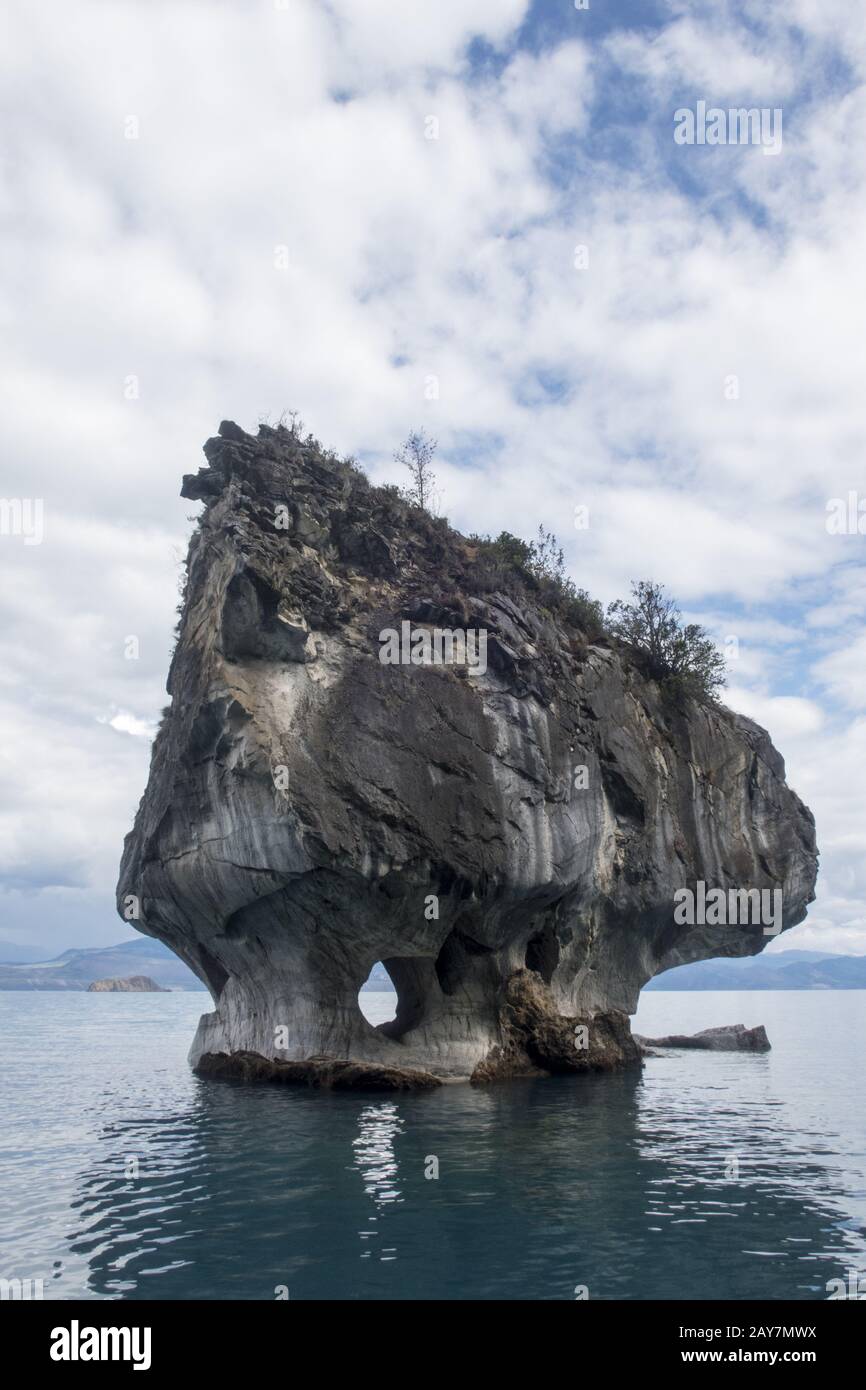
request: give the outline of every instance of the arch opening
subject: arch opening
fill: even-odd
[[[358,1003],[361,1012],[368,1023],[375,1027],[395,1021],[397,1011],[397,991],[394,983],[383,962],[374,963],[367,979],[359,990]]]

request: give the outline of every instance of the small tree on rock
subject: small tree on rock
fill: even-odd
[[[530,545],[529,569],[539,580],[547,580],[560,585],[565,583],[565,559],[563,550],[554,534],[545,530],[539,523],[537,540]]]
[[[632,583],[632,599],[630,603],[619,600],[608,607],[608,624],[611,634],[643,654],[653,677],[698,698],[714,699],[718,690],[725,682],[725,661],[704,628],[697,624],[682,625],[680,611],[675,601],[665,594],[663,586],[647,580]]]
[[[409,501],[427,511],[431,511],[435,496],[436,477],[432,470],[432,462],[437,446],[437,441],[426,436],[425,432],[421,430],[410,433],[403,445],[394,454],[395,461],[406,467],[410,471],[411,483],[403,494]]]

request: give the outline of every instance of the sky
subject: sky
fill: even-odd
[[[119,854],[147,778],[151,736],[162,708],[185,550],[198,505],[179,499],[181,477],[202,464],[201,445],[225,417],[251,430],[293,408],[324,445],[357,457],[376,482],[403,481],[391,455],[412,428],[436,437],[442,512],[463,532],[557,533],[574,580],[606,604],[652,576],[731,654],[726,703],[764,724],[786,759],[789,780],[816,815],[822,870],[809,919],[770,947],[866,952],[866,535],[859,533],[857,505],[864,498],[866,31],[851,0],[588,0],[261,0],[19,0],[0,11],[3,147],[0,157],[0,426],[3,436],[0,496],[25,508],[4,513],[0,556],[0,939],[55,951],[127,938],[113,906]],[[677,142],[677,111],[764,110],[781,144]],[[833,524],[834,502],[853,497],[853,523]]]

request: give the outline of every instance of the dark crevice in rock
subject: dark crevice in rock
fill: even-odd
[[[554,923],[549,921],[542,930],[530,939],[527,945],[525,959],[526,968],[536,973],[549,985],[560,959],[560,948]]]
[[[445,995],[453,994],[464,984],[474,958],[489,956],[493,953],[491,948],[475,940],[466,932],[455,927],[445,940],[436,959],[435,966],[436,975],[441,989]]]
[[[424,1018],[433,972],[433,961],[429,958],[404,958],[388,956],[382,963],[393,983],[397,996],[396,1019],[378,1026],[383,1035],[398,1042],[409,1031],[418,1027]]]
[[[225,657],[230,661],[260,660],[302,662],[314,658],[314,649],[309,640],[309,627],[305,618],[282,603],[279,594],[261,577],[248,570],[235,576],[228,586],[222,617],[222,646]]]
[[[197,943],[194,952],[198,959],[201,974],[210,989],[213,996],[218,1001],[229,978],[228,972],[222,966],[201,943]]]

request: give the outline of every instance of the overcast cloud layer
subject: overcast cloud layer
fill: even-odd
[[[776,946],[866,952],[866,536],[828,532],[828,501],[866,495],[864,472],[864,208],[866,40],[851,0],[625,3],[576,9],[572,0],[309,0],[29,3],[6,4],[0,22],[5,152],[1,163],[3,497],[45,499],[44,541],[0,535],[0,939],[63,948],[126,938],[112,903],[119,851],[146,780],[150,737],[161,710],[191,510],[178,496],[181,475],[199,466],[201,444],[225,416],[249,428],[294,407],[324,444],[359,457],[376,481],[398,480],[391,453],[410,428],[424,426],[439,439],[442,509],[460,530],[533,534],[540,522],[560,536],[575,580],[606,602],[627,592],[630,578],[656,577],[736,655],[726,701],[765,725],[786,758],[790,780],[816,814],[823,866],[810,919]],[[783,147],[676,145],[673,112],[697,104],[783,111]],[[577,506],[589,507],[589,529],[574,529]]]

